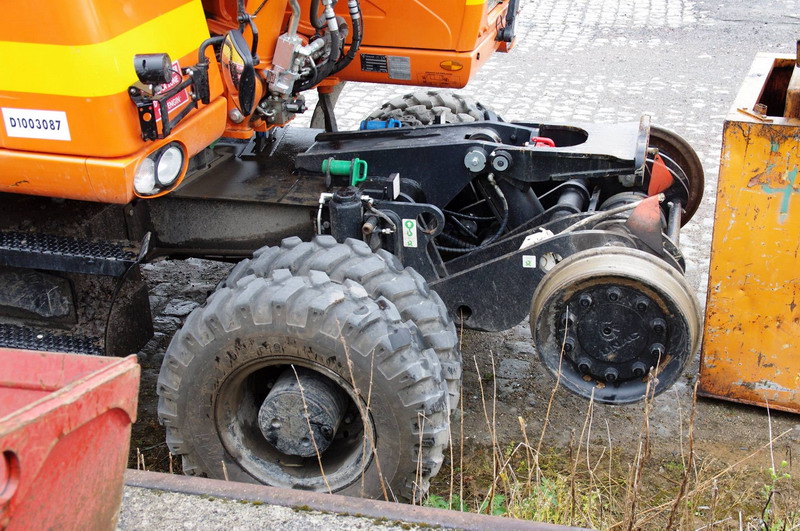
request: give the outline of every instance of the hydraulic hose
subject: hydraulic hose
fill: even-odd
[[[296,87],[296,92],[301,92],[311,88],[333,73],[335,68],[335,64],[341,56],[342,38],[336,17],[330,1],[322,0],[325,6],[324,13],[328,30],[327,34],[330,39],[330,54],[328,58],[322,65],[318,65],[316,73]],[[312,18],[316,17],[312,10]]]
[[[341,51],[343,43],[343,36],[336,23],[332,8],[326,7],[325,15],[329,31],[331,52],[329,57],[322,65],[318,65],[317,73],[303,82],[296,88],[297,93],[310,89],[326,78],[340,71],[349,65],[356,56],[363,38],[363,27],[359,0],[348,0],[349,14],[353,29],[353,39],[347,54],[342,58]],[[319,0],[312,0],[311,15],[313,25],[317,16]]]
[[[488,180],[493,187],[502,206],[502,215],[500,221],[500,225],[495,233],[478,245],[471,244],[453,236],[445,233],[440,234],[438,237],[455,244],[460,246],[456,248],[452,247],[446,247],[437,245],[436,248],[441,251],[464,254],[486,246],[494,242],[504,233],[507,228],[510,214],[508,204],[505,196],[495,180],[493,175],[489,173]]]
[[[348,0],[349,15],[353,26],[353,39],[348,52],[336,68],[334,73],[338,72],[347,67],[355,57],[360,47],[363,37],[363,27],[359,0]]]
[[[325,20],[324,16],[318,16],[319,10],[319,4],[320,0],[311,0],[310,7],[309,20],[311,24],[316,30],[320,30],[324,28],[325,24]]]

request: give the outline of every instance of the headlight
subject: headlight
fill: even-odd
[[[136,193],[141,196],[148,196],[156,194],[174,185],[182,172],[185,158],[184,152],[180,144],[173,142],[148,155],[139,165],[134,176],[134,188]]]
[[[172,144],[163,151],[158,159],[155,176],[160,186],[165,187],[172,185],[180,174],[183,166],[183,152],[177,144]]]
[[[134,188],[137,193],[141,195],[152,195],[157,191],[155,173],[155,163],[149,156],[142,161],[136,171],[134,178]]]

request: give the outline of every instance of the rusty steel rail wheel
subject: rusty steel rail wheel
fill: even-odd
[[[253,278],[216,291],[203,306],[194,311],[170,344],[159,377],[159,416],[167,428],[167,441],[172,452],[181,455],[185,474],[365,497],[419,501],[426,491],[431,477],[439,471],[448,439],[449,421],[446,386],[434,351],[419,348],[419,333],[412,323],[403,322],[395,306],[383,297],[372,299],[361,285],[351,280],[336,284],[324,273],[315,270],[304,276],[296,276],[281,268],[267,278]]]
[[[705,182],[704,172],[701,161],[695,151],[688,142],[675,132],[659,126],[651,125],[648,146],[652,148],[657,148],[667,169],[673,177],[674,181],[670,188],[663,190],[653,190],[653,192],[663,192],[667,195],[666,207],[675,197],[688,197],[682,207],[681,226],[685,225],[692,218],[699,207],[704,194]],[[647,170],[652,173],[653,167],[652,158],[648,157]]]
[[[561,373],[561,382],[569,391],[602,403],[621,404],[636,402],[644,398],[649,380],[653,380],[655,394],[664,391],[675,382],[698,348],[702,329],[698,303],[684,277],[657,257],[639,250],[622,247],[606,247],[579,252],[563,260],[548,273],[534,294],[530,319],[535,345],[543,362],[553,374]]]
[[[340,244],[331,236],[324,234],[307,243],[296,237],[284,239],[279,246],[261,248],[255,252],[253,259],[246,259],[237,264],[222,285],[233,286],[250,275],[261,277],[268,276],[277,269],[288,269],[294,274],[306,275],[313,270],[325,272],[334,282],[355,281],[362,285],[373,298],[384,297],[395,305],[403,320],[410,320],[422,333],[422,345],[435,351],[442,368],[442,375],[448,386],[450,411],[456,411],[460,397],[462,361],[457,332],[453,321],[440,297],[428,287],[427,283],[413,268],[405,268],[396,256],[383,249],[373,252],[364,241],[349,239]]]

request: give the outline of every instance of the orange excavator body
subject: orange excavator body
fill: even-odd
[[[133,178],[144,161],[169,145],[177,145],[184,154],[180,176],[166,188],[146,196],[155,198],[175,188],[185,176],[189,159],[223,135],[245,137],[283,123],[267,123],[256,115],[237,123],[229,118],[236,107],[231,88],[226,86],[212,46],[201,52],[208,62],[208,103],[197,102],[163,138],[144,139],[137,110],[128,91],[138,82],[133,60],[136,54],[169,54],[176,82],[187,77],[183,70],[197,64],[201,42],[239,27],[237,0],[164,0],[156,2],[89,0],[82,2],[33,0],[8,11],[0,28],[0,108],[3,118],[0,128],[0,191],[62,198],[123,204],[137,197]],[[365,81],[456,88],[464,86],[494,51],[509,46],[495,39],[509,7],[505,3],[480,0],[364,0],[361,6],[365,30],[359,52],[350,65],[322,83],[330,85],[343,81]],[[248,13],[262,7],[253,20],[258,33],[257,55],[258,97],[265,97],[268,77],[279,38],[292,22],[291,1],[245,2]],[[297,34],[304,44],[314,39],[315,30],[308,21],[311,0],[301,1]],[[195,96],[189,87],[169,100],[169,118],[189,107]],[[336,15],[346,18],[349,5],[343,0],[335,6]],[[253,43],[252,25],[241,29],[247,43]],[[353,41],[351,33],[343,48]]]

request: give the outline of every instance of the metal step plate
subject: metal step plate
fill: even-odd
[[[100,339],[92,337],[53,333],[48,331],[8,324],[0,324],[0,347],[42,351],[73,353],[95,355],[104,355]]]
[[[15,267],[67,272],[114,276],[121,276],[136,260],[138,252],[134,245],[125,242],[81,239],[77,238],[35,233],[11,232],[0,232],[0,265]]]

